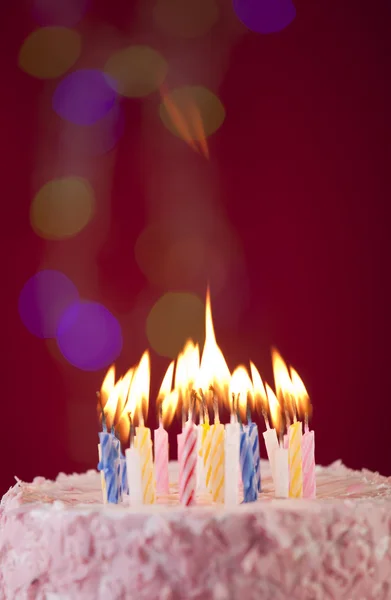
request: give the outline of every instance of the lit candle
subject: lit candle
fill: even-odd
[[[263,432],[263,436],[265,441],[266,449],[271,469],[272,477],[275,488],[276,490],[276,481],[274,464],[275,458],[275,453],[279,448],[277,432],[275,428],[270,428],[267,412],[265,410],[264,415],[267,430]],[[266,385],[267,398],[270,406],[271,414],[274,410],[274,412],[279,411],[279,404],[277,399],[274,393],[268,384]]]
[[[209,431],[210,431],[209,415],[202,390],[200,390],[201,400],[201,413],[203,418],[198,427],[198,438],[199,444],[197,468],[197,492],[203,492],[207,491],[206,478],[207,474],[208,454],[210,451],[211,446],[207,440]]]
[[[250,410],[248,410],[247,424],[244,428],[249,438],[249,443],[252,451],[254,464],[254,468],[255,484],[259,493],[261,490],[261,482],[260,459],[259,437],[258,430],[258,426],[252,421],[251,417]]]
[[[131,419],[131,415],[129,413],[130,427],[130,447],[126,451],[126,459],[129,496],[130,503],[132,507],[140,507],[143,503],[142,469],[141,462],[141,457],[139,452],[134,445],[134,427]]]
[[[269,406],[273,429],[268,429],[268,438],[269,447],[268,451],[271,457],[272,474],[275,488],[275,497],[280,498],[289,498],[289,476],[288,453],[288,449],[283,447],[282,430],[282,420],[281,407],[273,391],[266,382],[267,399]],[[278,441],[279,437],[280,443]]]
[[[181,476],[179,483],[179,495],[181,504],[188,506],[195,504],[196,496],[196,478],[197,456],[197,430],[193,420],[193,412],[191,408],[189,419],[185,426],[183,434],[182,463]]]
[[[233,506],[239,504],[239,489],[238,482],[240,474],[240,425],[237,419],[236,413],[234,405],[232,406],[230,423],[225,426],[225,479],[224,500],[225,506]]]
[[[150,364],[148,351],[146,351],[141,358],[133,377],[129,392],[128,405],[128,410],[132,415],[136,410],[138,417],[139,425],[136,429],[136,434],[134,442],[135,447],[140,453],[142,477],[143,497],[144,504],[151,504],[155,502],[155,495],[156,491],[153,462],[152,449],[151,432],[149,428],[145,427],[143,409],[147,414],[148,408],[150,377]]]
[[[315,458],[315,436],[314,431],[309,431],[309,414],[311,411],[311,405],[308,393],[303,382],[297,372],[291,367],[291,376],[297,408],[304,413],[304,433],[302,437],[301,447],[302,453],[303,487],[303,498],[315,499],[316,495]]]
[[[288,434],[289,443],[288,450],[289,474],[290,485],[289,486],[289,496],[295,498],[301,498],[303,495],[303,483],[302,460],[302,450],[301,446],[302,440],[302,425],[300,421],[296,421],[289,427]]]
[[[289,498],[289,474],[288,451],[282,444],[274,450],[274,468],[275,490],[275,498]]]
[[[244,503],[256,501],[258,497],[258,491],[255,464],[253,450],[249,434],[249,428],[241,426],[240,435],[240,450],[239,457],[243,488]],[[252,383],[245,366],[239,366],[234,371],[231,378],[230,389],[232,397],[232,405],[236,405],[238,418],[241,424],[241,416],[245,417],[248,412],[248,398],[253,392]]]
[[[169,454],[169,447],[168,434],[163,425],[163,418],[168,416],[168,410],[172,420],[176,407],[171,407],[171,399],[170,397],[173,379],[174,361],[172,361],[168,368],[161,385],[158,396],[157,403],[159,410],[159,428],[154,431],[154,446],[155,464],[156,492],[159,494],[169,494],[169,474],[168,470]],[[178,398],[177,392],[174,398]]]
[[[224,433],[225,435],[224,425],[220,423],[217,397],[212,389],[214,409],[214,423],[211,429],[213,429],[210,453],[210,485],[213,501],[217,503],[223,503],[224,499],[224,469],[225,465],[224,456]]]

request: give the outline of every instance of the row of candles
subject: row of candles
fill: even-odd
[[[99,451],[103,498],[105,502],[118,503],[127,495],[132,506],[155,503],[157,496],[169,494],[169,448],[167,428],[177,413],[182,416],[182,432],[177,436],[179,471],[179,501],[186,506],[194,504],[198,495],[211,494],[212,501],[232,506],[239,503],[242,494],[244,502],[256,501],[261,490],[261,475],[258,425],[251,418],[252,411],[257,409],[263,416],[267,429],[263,432],[276,498],[312,498],[316,497],[314,432],[309,430],[311,407],[307,391],[298,373],[292,368],[288,368],[278,352],[273,349],[272,356],[276,393],[262,379],[254,364],[250,363],[250,374],[244,366],[237,367],[231,375],[222,353],[216,342],[208,293],[206,304],[206,336],[201,358],[198,345],[189,340],[175,362],[170,364],[163,379],[156,403],[159,416],[159,426],[154,432],[154,445],[152,441],[151,431],[144,422],[148,412],[150,377],[150,363],[148,351],[144,353],[138,365],[130,369],[123,378],[115,383],[115,368],[110,367],[99,394],[99,409],[102,416]],[[224,406],[230,411],[230,422],[224,425],[220,421],[220,410]],[[122,452],[121,444],[129,447]],[[210,418],[210,410],[213,415],[213,424]]]

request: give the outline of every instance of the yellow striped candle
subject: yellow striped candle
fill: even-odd
[[[289,443],[288,448],[289,478],[290,478],[289,487],[289,497],[294,498],[301,498],[303,495],[303,484],[302,461],[302,423],[297,421],[290,426],[288,432],[288,439]]]
[[[200,445],[198,457],[197,468],[197,487],[199,492],[203,492],[207,489],[206,482],[206,473],[207,475],[206,467],[205,454],[207,447],[206,442],[208,434],[210,427],[209,422],[199,424]],[[210,453],[210,445],[208,451]]]
[[[211,472],[210,481],[210,485],[213,501],[217,503],[224,503],[224,463],[225,449],[224,440],[225,432],[223,424],[218,423],[213,425],[214,430],[212,439],[210,463]]]
[[[207,490],[211,492],[211,476],[212,472],[211,463],[211,453],[214,430],[215,425],[211,425],[206,431],[205,436],[205,440],[203,444],[203,455],[205,474],[205,482]]]
[[[151,504],[155,503],[156,497],[154,470],[153,465],[152,448],[151,433],[150,429],[144,426],[136,427],[136,434],[134,442],[135,447],[139,451],[141,460],[142,489],[143,493],[143,504]]]

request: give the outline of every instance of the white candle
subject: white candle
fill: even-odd
[[[128,479],[129,495],[131,506],[138,507],[143,504],[142,472],[141,469],[141,459],[139,451],[133,446],[130,448],[126,449],[127,478]]]
[[[266,449],[271,470],[272,478],[275,486],[274,463],[274,456],[275,450],[279,448],[277,434],[275,429],[268,428],[264,433],[263,431],[263,436],[265,441]]]
[[[231,422],[225,426],[225,467],[224,500],[225,505],[232,506],[239,504],[239,493],[238,482],[240,475],[239,461],[240,455],[240,424],[231,418]]]
[[[274,465],[275,487],[275,498],[289,498],[289,474],[288,453],[288,449],[280,446],[274,450]]]

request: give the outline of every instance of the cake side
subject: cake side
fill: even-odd
[[[135,511],[125,506],[102,506],[101,501],[99,475],[95,472],[71,476],[60,475],[54,483],[39,478],[32,484],[17,483],[2,500],[0,511],[0,600],[51,599],[55,593],[63,600],[124,599],[201,600],[270,599],[318,600],[359,599],[388,600],[391,595],[391,480],[366,471],[358,473],[337,464],[330,467],[318,469],[317,479],[320,499],[315,501],[295,500],[280,501],[272,499],[268,467],[262,464],[264,492],[258,503],[238,506],[230,510],[220,506],[200,506],[185,510],[176,504],[175,492],[162,504]]]

